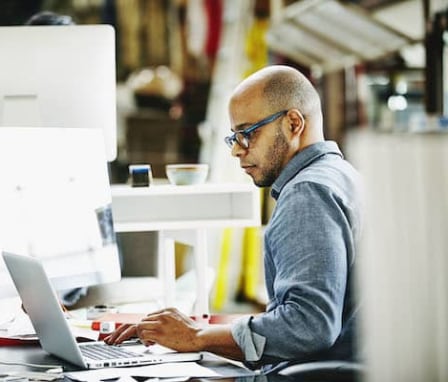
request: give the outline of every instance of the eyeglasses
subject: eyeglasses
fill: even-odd
[[[251,133],[257,129],[274,121],[287,113],[287,110],[284,110],[273,114],[265,118],[243,130],[236,132],[229,136],[225,137],[225,142],[230,149],[232,149],[236,141],[243,149],[249,149],[249,142]]]

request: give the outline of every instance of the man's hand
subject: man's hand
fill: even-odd
[[[199,341],[197,334],[200,329],[199,325],[193,320],[174,308],[167,308],[150,314],[137,324],[125,324],[120,326],[111,334],[104,339],[107,344],[111,344],[117,345],[130,338],[138,336],[141,342],[147,346],[157,343],[164,346],[180,352],[198,351],[202,350]]]
[[[238,345],[232,337],[230,325],[208,325],[200,324],[174,308],[167,308],[150,314],[137,324],[126,324],[122,325],[113,333],[105,338],[105,342],[110,345],[119,344],[132,337],[138,337],[142,343],[148,346],[152,345],[156,343],[180,352],[188,352],[209,351],[219,355],[237,360],[244,360],[244,355]]]
[[[136,331],[137,325],[135,324],[123,324],[118,327],[114,332],[104,338],[104,340],[107,344],[112,345],[117,345],[122,343],[122,342],[134,337],[137,337],[137,329]]]
[[[150,314],[141,321],[136,327],[137,334],[141,341],[146,345],[150,345],[156,343],[180,352],[198,351],[203,350],[198,334],[201,328],[194,320],[174,308],[168,308]]]

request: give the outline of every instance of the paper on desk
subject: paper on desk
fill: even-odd
[[[13,318],[2,329],[0,336],[4,339],[9,339],[19,341],[24,343],[29,341],[33,342],[37,341],[37,337],[34,329],[28,317],[22,310],[18,310]]]
[[[8,329],[12,322],[14,321],[17,309],[19,309],[17,307],[11,304],[6,304],[1,298],[0,301],[0,334],[5,331],[8,331]]]
[[[8,325],[4,325],[0,333],[0,337],[14,339],[25,341],[38,340],[34,328],[27,314],[20,310],[15,313],[15,316],[8,323]],[[86,328],[82,328],[74,325],[70,325],[71,330],[76,339],[91,340],[98,340],[99,332]],[[72,323],[68,319],[69,324]]]
[[[203,357],[201,361],[200,360],[200,365],[208,368],[214,371],[221,377],[229,378],[242,377],[252,376],[259,375],[259,371],[255,370],[251,370],[246,367],[242,362],[235,361],[207,352],[203,352]]]
[[[56,373],[38,372],[22,370],[20,371],[16,371],[8,373],[9,376],[17,377],[27,379],[25,380],[41,381],[45,381],[49,382],[57,380],[59,380],[63,377],[60,373]]]
[[[115,379],[127,376],[153,378],[178,378],[182,377],[197,378],[227,378],[253,376],[259,374],[235,363],[209,353],[204,353],[204,359],[198,363],[196,362],[177,362],[127,368],[113,368],[72,372],[65,373],[65,376],[73,380],[85,382],[91,382],[100,380]]]
[[[0,331],[0,346],[4,345],[8,346],[10,345],[31,344],[37,343],[38,339],[32,326],[29,320],[26,315],[22,312],[21,314],[18,314],[12,318],[9,322],[4,325]]]
[[[86,382],[113,379],[129,376],[138,377],[153,377],[162,378],[185,377],[219,377],[219,374],[212,370],[202,366],[195,362],[176,362],[172,363],[165,363],[161,364],[126,368],[109,368],[65,373],[64,376],[73,380]]]

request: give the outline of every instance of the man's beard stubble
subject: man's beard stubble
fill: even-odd
[[[284,161],[288,151],[288,143],[280,127],[279,127],[276,134],[274,143],[269,149],[264,158],[267,165],[263,167],[260,179],[253,179],[255,185],[259,187],[269,187],[273,184],[280,174],[284,167]]]

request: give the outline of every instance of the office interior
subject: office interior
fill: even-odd
[[[2,1],[1,26],[22,26],[30,16],[44,9],[71,16],[78,25],[109,24],[114,27],[116,40],[116,86],[117,156],[108,164],[109,184],[130,186],[129,164],[151,164],[154,186],[168,184],[164,166],[176,163],[205,163],[209,165],[207,183],[251,185],[232,159],[222,139],[229,131],[226,102],[232,89],[243,77],[268,64],[285,64],[298,68],[309,77],[321,95],[326,137],[339,143],[346,158],[359,169],[365,180],[366,204],[366,227],[360,250],[357,286],[363,305],[360,343],[369,366],[366,381],[429,380],[448,381],[448,323],[447,284],[448,172],[448,74],[447,3],[441,0],[359,0],[351,1],[315,0],[83,0],[53,0],[17,1]],[[260,227],[213,227],[207,230],[207,301],[211,314],[257,313],[263,310],[267,301],[263,287],[262,244],[263,229],[274,206],[267,188],[258,192]],[[161,286],[152,283],[160,272],[160,231],[117,232],[122,281],[90,287],[69,309],[86,309],[97,304],[130,304],[136,309],[153,307],[150,293]],[[194,250],[188,240],[174,243],[175,276],[182,290],[193,290],[185,299],[185,310],[194,305]]]

